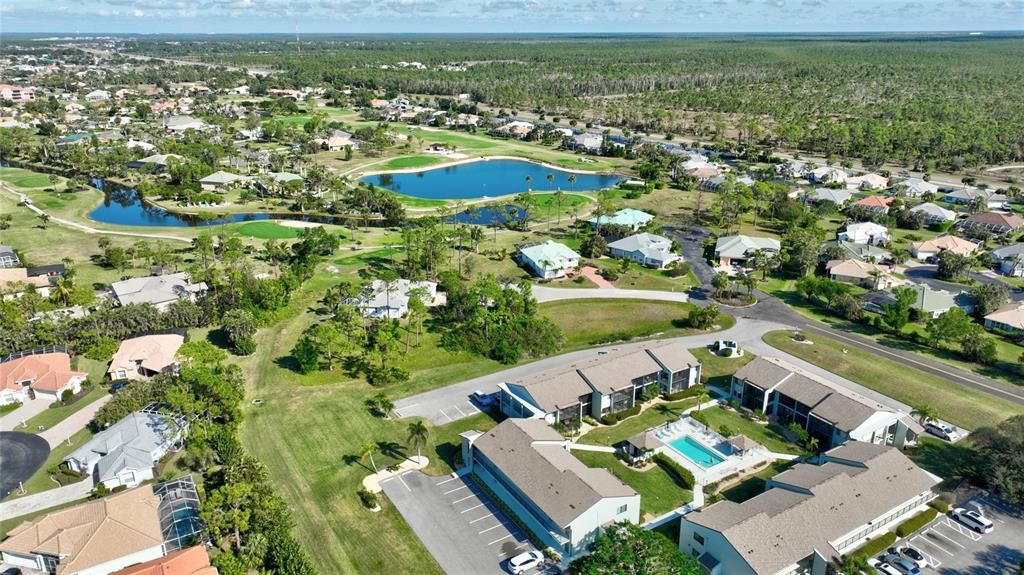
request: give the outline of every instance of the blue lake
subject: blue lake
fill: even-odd
[[[481,161],[408,173],[389,173],[367,176],[359,180],[407,196],[430,199],[472,199],[484,197],[495,197],[525,192],[528,188],[535,192],[554,191],[560,189],[564,191],[589,191],[612,187],[621,180],[621,176],[604,174],[576,174],[525,161],[504,159],[500,160]],[[575,182],[568,181],[569,175],[575,175]],[[553,178],[552,182],[547,179],[550,174]],[[527,182],[527,175],[532,179]]]

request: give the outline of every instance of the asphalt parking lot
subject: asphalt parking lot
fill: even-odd
[[[972,499],[983,509],[984,515],[996,525],[990,534],[979,534],[962,525],[947,515],[938,517],[931,523],[900,544],[912,546],[926,556],[930,565],[925,571],[948,575],[1004,575],[1016,572],[1024,555],[1024,511],[1012,508],[989,495]]]
[[[508,574],[506,566],[507,559],[524,552],[535,549],[526,537],[470,478],[446,476],[438,477],[429,476],[417,471],[410,471],[385,480],[381,484],[386,494],[446,573],[450,575]],[[535,569],[528,574],[535,575],[541,573]]]

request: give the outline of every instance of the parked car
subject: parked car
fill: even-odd
[[[533,551],[525,552],[510,559],[508,564],[513,575],[519,575],[539,565],[543,562],[544,558],[543,554],[539,551]]]
[[[120,380],[112,383],[109,390],[110,394],[116,394],[122,389],[128,386],[132,382],[129,380]]]
[[[911,561],[920,568],[928,568],[928,561],[920,551],[911,547],[903,547],[901,548],[891,548],[888,550],[890,554]]]
[[[955,508],[951,513],[952,517],[962,524],[979,533],[990,533],[994,528],[994,524],[977,511],[972,509],[970,510],[962,508]]]
[[[475,401],[479,404],[484,407],[492,407],[495,403],[495,398],[493,394],[487,394],[482,391],[478,390],[471,395],[471,399]]]
[[[957,429],[951,425],[933,420],[927,420],[924,427],[927,432],[946,441],[954,441],[959,437],[959,433]]]
[[[904,575],[921,575],[921,569],[913,562],[896,555],[890,555],[887,562],[899,572]]]
[[[869,565],[875,568],[878,573],[882,575],[902,575],[902,573],[883,559],[879,559],[877,560],[869,560]]]

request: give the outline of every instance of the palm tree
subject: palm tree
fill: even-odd
[[[395,406],[393,402],[389,400],[384,392],[380,392],[373,398],[374,406],[384,419],[388,419]]]
[[[812,436],[807,439],[806,445],[809,450],[813,452],[817,452],[819,445],[819,441],[817,437]]]
[[[61,302],[62,306],[67,307],[70,302],[70,298],[73,292],[74,288],[72,280],[70,278],[62,277],[58,277],[54,284],[53,297]]]
[[[525,175],[525,180],[527,188],[527,192],[530,188],[530,184],[532,181],[532,177],[531,175],[527,175],[526,177]]]
[[[557,220],[556,224],[560,224],[561,211],[560,211],[562,202],[565,194],[560,189],[553,194],[553,198],[555,201],[557,210]]]
[[[880,281],[884,274],[881,270],[877,269],[873,269],[868,272],[868,275],[872,278],[873,284],[873,290],[878,290]]]
[[[700,412],[702,408],[702,404],[708,400],[710,396],[706,388],[702,384],[699,391],[697,395],[698,407],[698,412]]]
[[[360,460],[364,460],[368,458],[370,462],[375,474],[379,473],[378,469],[373,458],[373,454],[379,452],[380,448],[376,443],[368,442],[361,447],[360,454]]]
[[[853,554],[843,556],[842,563],[837,566],[837,570],[844,575],[855,575],[866,574],[873,575],[877,573],[876,569],[869,564],[867,556]]]
[[[570,186],[571,191],[574,187],[574,184],[577,180],[577,176],[574,174],[570,174],[567,179],[570,185]]]
[[[715,295],[719,296],[723,290],[727,288],[730,282],[729,277],[726,272],[720,271],[715,274],[712,279],[712,285],[715,290]]]
[[[422,421],[417,420],[408,424],[408,440],[411,445],[416,447],[417,451],[417,460],[421,459],[421,448],[426,442],[429,433],[428,429]]]
[[[39,213],[37,217],[40,221],[39,227],[43,229],[47,229],[47,225],[50,220],[50,216],[45,213]]]
[[[550,173],[546,175],[546,179],[547,179],[549,185],[549,189],[552,187],[555,176],[551,173]]]
[[[910,415],[917,417],[920,424],[924,425],[927,420],[932,419],[932,420],[937,419],[938,415],[937,409],[927,404],[923,404],[913,408]]]

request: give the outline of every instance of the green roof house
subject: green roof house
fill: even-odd
[[[934,289],[926,284],[913,284],[908,287],[914,290],[916,297],[910,307],[925,317],[936,317],[955,307],[959,307],[969,314],[973,312],[975,303],[974,299],[965,292],[955,293]],[[896,299],[891,289],[865,294],[862,298],[864,302],[864,308],[870,311],[881,313],[884,305],[896,303]]]
[[[579,266],[580,255],[563,244],[549,240],[541,243],[520,246],[517,257],[519,262],[526,267],[536,276],[542,279],[552,279],[565,276],[567,271]]]
[[[635,232],[649,223],[654,219],[654,216],[642,211],[630,208],[624,208],[609,216],[599,216],[591,218],[587,220],[591,227],[596,229],[602,226],[613,225],[626,227]]]

